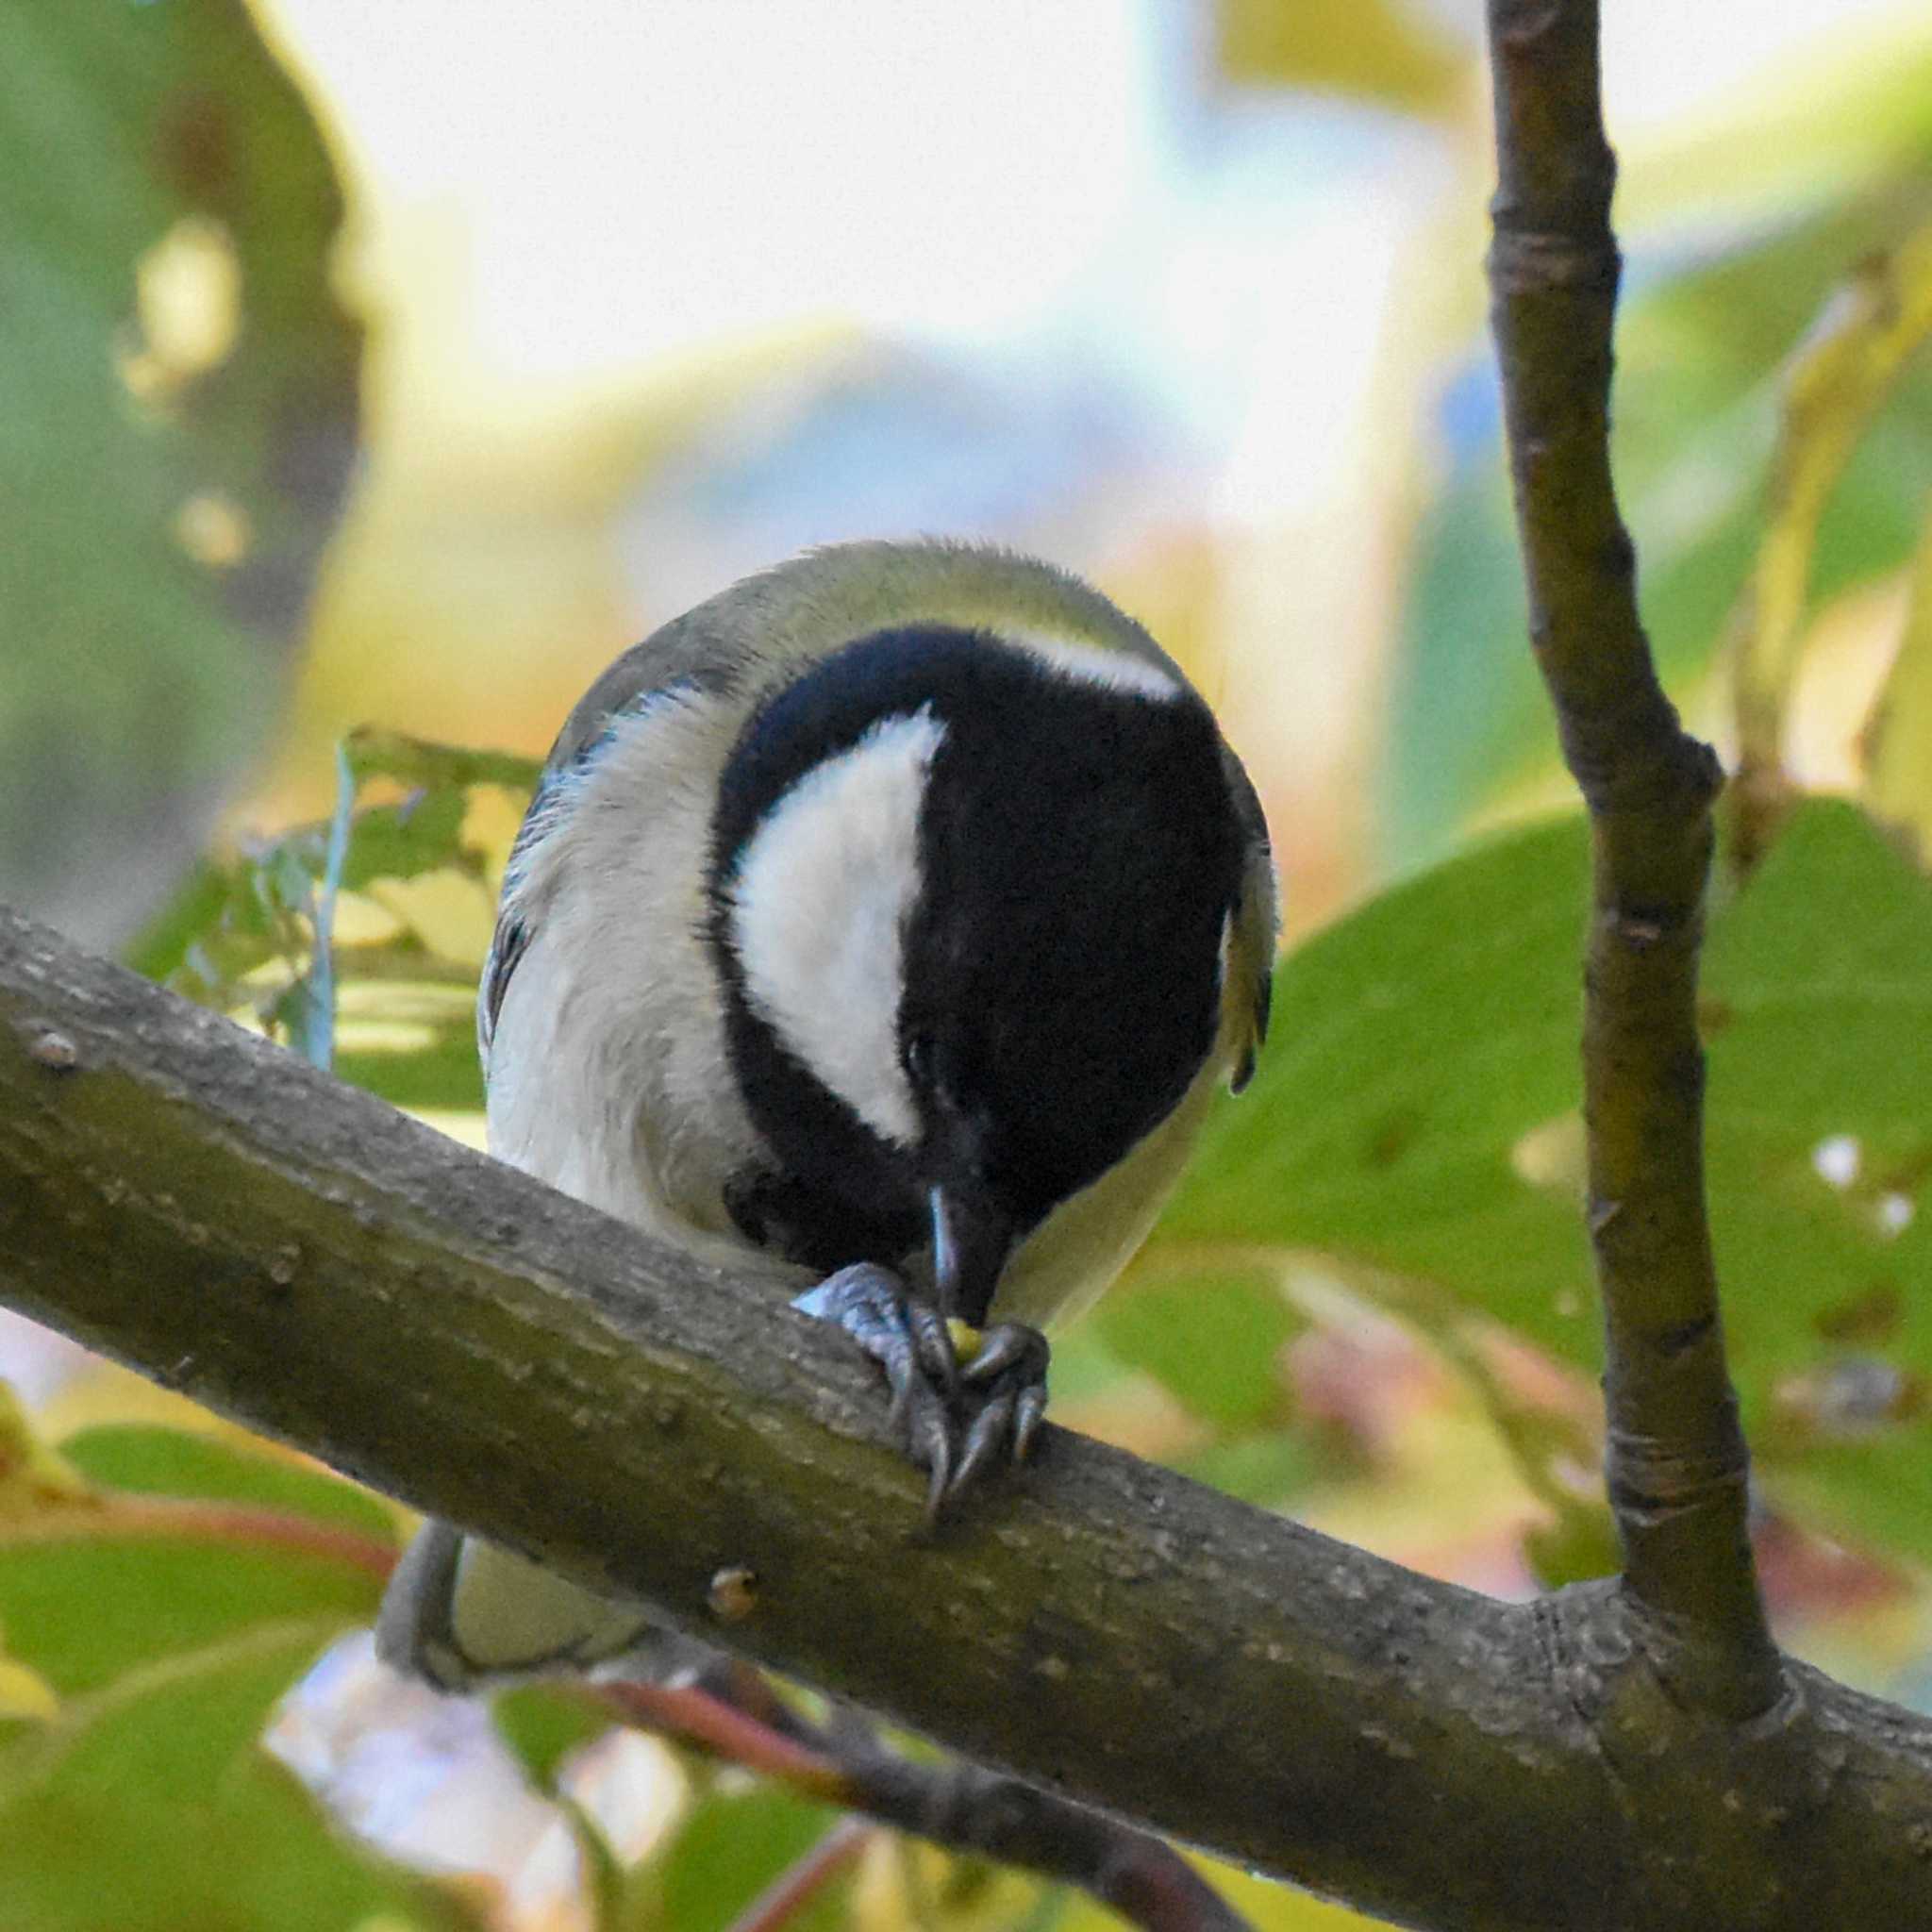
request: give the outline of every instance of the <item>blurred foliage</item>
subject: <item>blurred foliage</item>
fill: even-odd
[[[220,1010],[244,1014],[312,1059],[400,1106],[430,1110],[475,1110],[482,1103],[475,1047],[474,990],[492,921],[487,854],[470,833],[471,794],[483,787],[509,792],[522,807],[535,782],[539,763],[514,755],[441,746],[387,732],[355,734],[339,752],[339,798],[330,822],[299,825],[225,858],[208,858],[131,949],[130,964],[174,990]],[[451,919],[448,902],[407,891],[453,885],[471,907],[472,920]],[[408,787],[394,802],[357,809],[365,786]]]
[[[1230,80],[1337,93],[1423,115],[1442,116],[1455,108],[1472,83],[1469,42],[1447,32],[1428,9],[1397,0],[1302,0],[1286,8],[1275,0],[1214,0],[1218,68]]]
[[[1638,283],[1621,323],[1613,449],[1622,497],[1640,556],[1641,608],[1662,673],[1674,689],[1692,688],[1712,667],[1755,577],[1775,588],[1766,611],[1787,683],[1810,619],[1832,601],[1897,571],[1913,554],[1932,481],[1932,368],[1905,358],[1923,334],[1919,226],[1932,208],[1932,92],[1921,98],[1921,157],[1907,173],[1757,230],[1734,244]],[[1403,867],[1444,856],[1473,817],[1538,791],[1556,768],[1556,750],[1533,661],[1521,645],[1526,620],[1492,386],[1486,371],[1458,384],[1449,412],[1460,441],[1445,486],[1423,513],[1411,563],[1386,750],[1383,836],[1391,862]],[[1821,353],[1829,340],[1842,344],[1829,359],[1840,379],[1820,399]],[[1790,506],[1761,546],[1774,492]],[[1842,318],[1865,318],[1847,335]]]
[[[1620,346],[1615,456],[1641,556],[1645,615],[1674,689],[1724,694],[1759,664],[1765,745],[1786,750],[1819,619],[1875,586],[1907,582],[1902,632],[1871,717],[1856,802],[1806,801],[1712,911],[1706,975],[1711,1193],[1736,1376],[1776,1519],[1854,1541],[1881,1574],[1932,1557],[1932,889],[1922,870],[1932,842],[1932,374],[1923,358],[1932,95],[1923,58],[1853,67],[1791,109],[1790,140],[1718,141],[1635,184],[1650,212],[1757,187],[1728,226],[1637,248]],[[1377,803],[1391,860],[1430,866],[1299,946],[1279,971],[1274,1038],[1251,1093],[1215,1115],[1202,1156],[1126,1282],[1056,1349],[1056,1411],[1262,1504],[1316,1514],[1407,1481],[1447,1543],[1502,1523],[1483,1580],[1563,1582],[1614,1561],[1593,1465],[1598,1325],[1581,1219],[1576,1050],[1586,838],[1569,818],[1468,843],[1470,828],[1541,795],[1557,755],[1530,656],[1491,384],[1467,373],[1441,398],[1447,470],[1418,498]],[[350,458],[358,339],[326,290],[341,202],[322,142],[233,0],[62,10],[0,0],[0,293],[23,332],[0,369],[8,548],[0,608],[36,650],[0,653],[0,889],[58,893],[91,839],[142,856],[142,885],[158,886],[266,714]],[[281,1452],[168,1426],[92,1425],[52,1446],[8,1404],[0,1426],[0,1924],[47,1932],[216,1924],[244,1932],[480,1923],[464,1891],[414,1877],[349,1840],[258,1739],[321,1647],[368,1619],[396,1541],[387,1506]],[[371,730],[343,743],[332,813],[203,859],[133,947],[138,967],[403,1106],[475,1115],[474,981],[491,924],[493,881],[535,762]],[[555,1807],[575,1838],[584,1925],[722,1927],[834,1826],[835,1813],[682,1753],[665,1756],[658,1823],[628,1840],[595,1798],[607,1718],[569,1689],[535,1685],[494,1700],[495,1729],[534,1805]],[[1218,0],[1218,58],[1232,81],[1336,92],[1467,133],[1480,91],[1466,49],[1420,7]],[[875,1843],[789,1924],[1089,1929],[1107,1915],[1013,1875]],[[1443,1485],[1425,1412],[1447,1404],[1412,1354],[1374,1353],[1397,1330],[1451,1376],[1507,1472]],[[1214,1882],[1270,1932],[1357,1924],[1354,1915],[1217,1867]],[[26,824],[38,835],[33,871],[3,841]]]
[[[693,1814],[658,1866],[633,1884],[612,1932],[641,1932],[654,1925],[691,1927],[693,1932],[724,1932],[767,1886],[809,1851],[837,1818],[837,1812],[770,1785],[745,1790],[713,1791]],[[819,1895],[786,1922],[807,1932],[830,1932],[850,1919],[842,1887]]]
[[[332,166],[306,106],[257,36],[242,0],[46,7],[32,0],[0,0],[0,303],[8,336],[0,366],[0,521],[8,534],[0,558],[0,892],[100,945],[121,941],[206,836],[224,793],[258,748],[274,714],[355,453],[360,332],[331,293],[328,257],[343,210]]]
[[[456,1897],[351,1841],[259,1740],[276,1704],[329,1641],[370,1617],[395,1544],[391,1512],[338,1479],[293,1459],[152,1427],[89,1430],[52,1451],[0,1390],[0,1924],[33,1932],[173,1932],[185,1925],[333,1932],[376,1920],[450,1932],[479,1925]],[[5,1697],[8,1683],[38,1685],[39,1698]]]
[[[1192,1248],[1203,1252],[1201,1293],[1219,1292],[1232,1242],[1288,1275],[1301,1256],[1348,1265],[1364,1296],[1427,1326],[1436,1294],[1591,1374],[1599,1366],[1600,1329],[1582,1221],[1582,1128],[1574,1114],[1588,840],[1578,818],[1495,839],[1379,898],[1290,955],[1276,974],[1276,1043],[1247,1096],[1224,1109],[1137,1270],[1177,1281]],[[1824,1524],[1924,1562],[1932,1550],[1932,1041],[1918,1019],[1932,1003],[1932,886],[1849,805],[1820,801],[1799,810],[1757,874],[1713,912],[1704,971],[1709,1182],[1733,1370],[1768,1486],[1793,1470]]]
[[[1803,628],[1820,525],[1855,448],[1932,327],[1932,225],[1908,234],[1895,248],[1870,253],[1789,359],[1782,373],[1780,419],[1756,562],[1733,616],[1727,645],[1735,659],[1737,716],[1741,757],[1748,767],[1777,765],[1782,754],[1781,728],[1803,646]],[[1922,487],[1932,475],[1929,464],[1917,473]]]
[[[1272,1043],[1247,1093],[1214,1115],[1203,1155],[1191,1167],[1138,1266],[1174,1273],[1196,1243],[1219,1265],[1230,1238],[1274,1252],[1331,1254],[1397,1277],[1435,1281],[1544,1346],[1578,1361],[1589,1359],[1597,1327],[1574,1181],[1557,1158],[1555,1185],[1533,1185],[1519,1169],[1518,1144],[1574,1105],[1580,1003],[1575,950],[1584,926],[1587,840],[1580,819],[1495,840],[1387,893],[1294,950],[1276,972]]]
[[[537,1791],[565,1809],[598,1893],[597,1932],[642,1932],[658,1925],[723,1932],[763,1890],[814,1846],[840,1819],[837,1810],[780,1788],[750,1784],[694,1757],[686,1759],[682,1779],[683,1799],[674,1827],[658,1836],[641,1857],[625,1857],[571,1790],[572,1761],[608,1733],[609,1711],[569,1685],[530,1684],[501,1692],[491,1702],[496,1724]],[[827,1929],[846,1923],[849,1883],[841,1879],[790,1923]]]
[[[1932,523],[1921,538],[1911,575],[1907,616],[1899,651],[1868,725],[1865,743],[1870,795],[1874,814],[1906,836],[1920,865],[1932,871]]]

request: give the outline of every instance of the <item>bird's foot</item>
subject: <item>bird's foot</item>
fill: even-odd
[[[1026,1324],[1002,1322],[979,1334],[977,1350],[959,1372],[963,1407],[970,1412],[951,1491],[960,1492],[1005,1461],[1024,1462],[1046,1409],[1049,1347],[1042,1334]]]
[[[951,1325],[888,1269],[865,1262],[842,1269],[794,1300],[794,1307],[840,1326],[885,1372],[892,1395],[891,1421],[914,1462],[929,1474],[926,1520],[935,1523],[946,1506],[1005,1461],[1021,1461],[1027,1454],[1045,1408],[1048,1345],[1036,1329],[1006,1323],[979,1334],[973,1357],[962,1367]]]
[[[943,1319],[927,1305],[910,1296],[897,1275],[874,1263],[849,1265],[793,1300],[793,1307],[841,1327],[884,1372],[891,1391],[891,1424],[902,1437],[914,1464],[929,1472],[928,1519],[936,1517],[953,1478],[957,1446],[950,1406],[959,1385],[959,1370],[953,1341]]]

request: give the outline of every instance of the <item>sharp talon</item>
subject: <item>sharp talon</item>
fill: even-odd
[[[911,1381],[909,1403],[910,1413],[907,1440],[908,1450],[924,1467],[928,1466],[934,1454],[950,1449],[953,1434],[948,1407],[941,1394],[914,1374]]]
[[[937,1311],[922,1303],[908,1303],[906,1311],[909,1329],[922,1367],[949,1396],[957,1391],[959,1378],[959,1366],[948,1325]]]
[[[949,1489],[949,1461],[947,1456],[935,1457],[931,1466],[931,1474],[924,1515],[925,1526],[930,1531],[938,1526]]]
[[[1016,1406],[1013,1394],[1003,1392],[992,1397],[975,1417],[970,1428],[953,1482],[954,1491],[964,1491],[992,1467],[1008,1445]]]
[[[927,1405],[921,1409],[923,1430],[919,1439],[908,1442],[908,1451],[915,1464],[927,1470],[929,1478],[924,1518],[927,1528],[936,1527],[956,1477],[957,1439],[949,1414],[941,1398],[927,1390]]]
[[[1023,1360],[1040,1341],[1034,1332],[1016,1324],[1004,1324],[985,1333],[980,1349],[963,1372],[966,1380],[975,1384],[989,1381],[1005,1370]]]
[[[1013,1429],[1013,1461],[1020,1463],[1026,1461],[1045,1411],[1046,1392],[1043,1385],[1033,1385],[1022,1391],[1017,1401]]]
[[[986,1332],[974,1358],[962,1371],[962,1383],[973,1392],[967,1407],[974,1407],[951,1490],[956,1495],[994,1471],[1002,1461],[1021,1462],[1028,1456],[1045,1410],[1048,1347],[1040,1333],[1023,1324],[1005,1323]]]

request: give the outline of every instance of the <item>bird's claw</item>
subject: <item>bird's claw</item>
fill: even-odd
[[[914,1462],[930,1475],[925,1519],[935,1524],[947,1506],[1006,1461],[1025,1460],[1046,1406],[1047,1344],[1038,1331],[1018,1324],[1003,1324],[984,1333],[970,1362],[961,1368],[949,1325],[929,1305],[910,1295],[897,1276],[875,1264],[860,1263],[841,1270],[794,1301],[794,1307],[840,1326],[882,1368],[891,1391],[890,1420]]]
[[[974,1358],[960,1371],[963,1385],[981,1392],[981,1406],[971,1423],[955,1484],[963,1488],[1008,1451],[1015,1465],[1026,1459],[1046,1408],[1049,1346],[1038,1330],[1019,1323],[1004,1323],[985,1332]]]

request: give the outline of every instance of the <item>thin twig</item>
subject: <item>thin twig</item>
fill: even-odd
[[[1702,1052],[1695,1013],[1696,972],[1720,767],[1708,747],[1686,734],[1658,684],[1637,608],[1634,552],[1614,498],[1607,446],[1612,325],[1621,262],[1608,220],[1615,168],[1601,122],[1596,0],[1489,0],[1499,171],[1490,275],[1533,641],[1556,709],[1566,758],[1590,808],[1593,836],[1593,914],[1587,955],[1584,1058],[1591,1229],[1605,1312],[1608,1486],[1633,1597],[1674,1624],[1688,1646],[1672,1669],[1685,1701],[1739,1718],[1768,1708],[1783,1685],[1762,1608],[1746,1528],[1747,1453],[1726,1369],[1702,1175]]]
[[[727,1932],[776,1932],[805,1905],[857,1862],[874,1829],[868,1821],[849,1817],[837,1823],[812,1848],[778,1876],[733,1921]]]
[[[856,1788],[856,1809],[957,1852],[975,1854],[1081,1889],[1143,1932],[1248,1932],[1249,1924],[1164,1840],[1009,1777],[965,1763],[920,1764],[881,1748],[869,1756],[845,1760]]]
[[[709,1676],[703,1688],[625,1680],[601,1684],[594,1694],[624,1721],[681,1738],[816,1797],[958,1853],[979,1856],[1084,1890],[1145,1932],[1245,1932],[1248,1925],[1174,1850],[1160,1839],[1016,1779],[963,1763],[914,1761],[887,1746],[869,1724],[833,1720],[818,1727],[787,1709],[774,1722],[774,1693],[760,1674],[748,1671]]]
[[[726,1759],[781,1781],[808,1797],[848,1805],[854,1790],[847,1770],[813,1743],[807,1743],[742,1709],[710,1690],[624,1679],[598,1684],[595,1695],[621,1721],[696,1744]]]
[[[299,1512],[235,1502],[142,1495],[111,1491],[70,1505],[44,1508],[8,1523],[0,1530],[0,1548],[42,1543],[147,1540],[271,1549],[320,1558],[354,1569],[379,1582],[391,1573],[397,1555],[393,1544],[345,1525],[327,1523]]]

